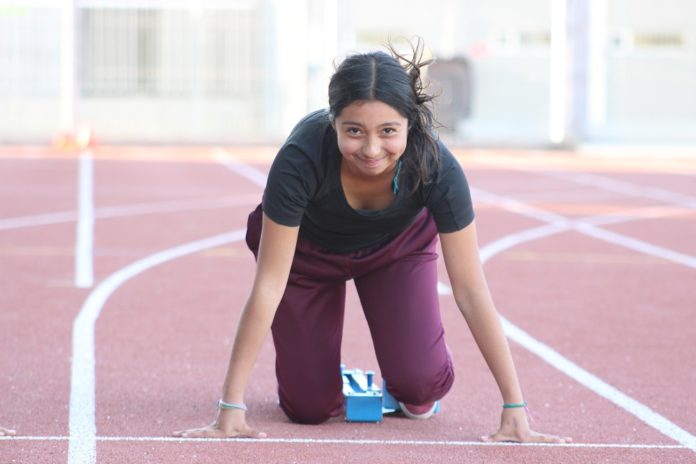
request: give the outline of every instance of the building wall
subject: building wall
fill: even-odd
[[[563,118],[567,142],[653,143],[696,143],[696,3],[689,0],[491,0],[432,0],[426,3],[399,0],[75,0],[72,95],[65,92],[65,54],[60,47],[66,33],[63,3],[51,0],[0,0],[0,142],[48,142],[64,129],[66,118],[73,129],[88,124],[102,142],[219,143],[279,143],[305,112],[327,105],[327,85],[335,62],[351,52],[382,48],[388,39],[403,51],[407,39],[419,36],[426,42],[427,54],[443,62],[454,58],[467,61],[467,86],[467,116],[449,123],[445,131],[456,141],[473,144],[549,144],[551,126]],[[551,73],[553,6],[566,5],[566,74],[560,77]],[[554,112],[553,88],[566,90],[560,113]],[[446,91],[440,105],[447,104]]]
[[[591,139],[611,141],[629,140],[647,143],[665,141],[696,143],[696,3],[691,1],[669,0],[656,1],[646,0],[612,0],[607,11],[606,72],[606,105],[605,120],[595,125],[589,135]]]

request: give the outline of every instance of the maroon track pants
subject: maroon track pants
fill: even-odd
[[[340,254],[328,253],[305,239],[299,238],[286,289],[272,324],[272,332],[276,353],[276,371],[281,408],[293,422],[315,424],[341,413],[343,402],[340,369],[346,281],[353,279],[368,323],[382,376],[388,383],[389,392],[398,400],[410,404],[423,404],[440,399],[448,392],[454,381],[453,364],[444,340],[437,289],[437,230],[431,215],[425,208],[406,230],[378,249]],[[262,221],[262,211],[259,207],[249,215],[246,241],[256,257],[258,251]]]

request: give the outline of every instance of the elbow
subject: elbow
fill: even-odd
[[[490,294],[487,290],[480,290],[478,291],[467,288],[453,288],[453,296],[458,308],[464,317],[466,318],[473,313],[491,308],[493,308],[493,303]]]

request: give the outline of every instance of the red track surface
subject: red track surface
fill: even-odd
[[[569,462],[696,463],[696,452],[574,380],[520,345],[512,344],[522,384],[540,430],[574,437],[575,445],[543,447],[480,444],[477,437],[496,430],[500,396],[450,296],[442,297],[442,311],[457,366],[457,382],[443,403],[443,411],[428,422],[389,417],[379,424],[350,424],[338,419],[319,426],[291,425],[276,406],[271,340],[262,351],[247,397],[250,424],[269,434],[266,441],[184,441],[168,439],[172,431],[208,423],[213,417],[237,319],[253,275],[253,259],[241,240],[166,261],[123,281],[107,299],[95,327],[97,463],[280,462],[430,462],[543,463]],[[109,277],[144,257],[182,244],[244,228],[247,214],[260,198],[260,186],[213,160],[213,149],[149,149],[106,148],[95,151],[94,287],[80,290],[74,286],[78,168],[77,157],[38,149],[0,149],[0,425],[17,429],[17,438],[0,438],[0,463],[68,463],[73,323],[87,297]],[[696,435],[696,403],[692,402],[696,380],[694,267],[568,230],[507,248],[485,263],[488,279],[500,312],[512,323],[610,385],[677,425],[689,436]],[[568,218],[589,218],[620,212],[628,216],[600,228],[678,253],[688,263],[696,261],[696,158],[597,158],[564,153],[461,152],[460,156],[474,190],[481,248],[545,222],[489,201],[491,193]],[[349,293],[343,353],[346,365],[364,368],[377,367],[356,295]],[[237,159],[266,172],[272,150],[234,149]]]

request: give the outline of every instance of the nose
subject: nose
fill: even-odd
[[[381,152],[381,145],[379,139],[376,137],[368,137],[365,141],[362,152],[364,156],[369,157],[377,157]]]

